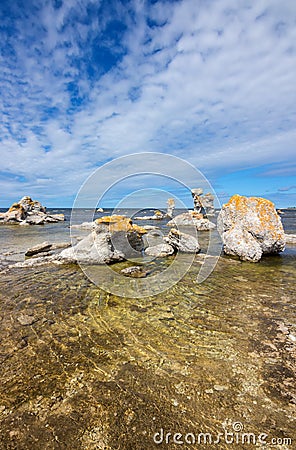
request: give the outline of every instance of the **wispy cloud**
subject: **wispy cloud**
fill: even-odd
[[[271,163],[288,166],[294,159],[295,146],[296,98],[295,82],[296,62],[296,5],[294,1],[259,0],[255,2],[222,0],[209,2],[191,0],[151,2],[147,1],[61,0],[30,0],[26,2],[1,3],[1,68],[0,77],[2,126],[0,131],[1,171],[21,177],[4,181],[1,189],[5,191],[9,200],[24,189],[37,196],[73,197],[80,185],[94,168],[115,157],[134,152],[151,151],[168,152],[187,159],[210,176],[213,182],[223,172]]]
[[[296,190],[296,185],[291,185],[293,186],[288,186],[279,188],[278,191],[281,192],[285,192],[293,190]]]

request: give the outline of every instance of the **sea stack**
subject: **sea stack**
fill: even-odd
[[[215,214],[214,201],[214,196],[210,193],[204,194],[203,196],[203,190],[200,188],[196,188],[191,190],[192,198],[193,196],[194,206],[194,211],[207,217],[216,215]]]
[[[236,255],[242,260],[254,262],[259,261],[264,254],[273,254],[281,252],[285,249],[285,236],[280,216],[277,213],[274,204],[267,199],[255,197],[246,197],[238,195],[234,195],[227,203],[223,205],[218,217],[218,228],[222,237],[224,253],[230,255]]]
[[[175,208],[175,200],[173,198],[169,198],[167,201],[167,210],[166,215],[168,218],[172,218],[173,216],[173,215]]]
[[[28,196],[24,196],[19,202],[15,203],[9,208],[7,212],[0,214],[0,223],[17,223],[21,225],[40,225],[46,223],[52,223],[62,221],[66,220],[65,219],[63,214],[48,214],[45,207],[38,201],[34,200]]]

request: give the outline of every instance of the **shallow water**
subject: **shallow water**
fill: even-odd
[[[203,260],[198,254],[191,269],[180,282],[159,295],[143,298],[121,297],[109,294],[90,283],[81,270],[74,266],[50,266],[11,270],[1,274],[1,293],[0,334],[1,338],[0,435],[1,449],[118,449],[129,450],[160,448],[269,448],[294,448],[284,438],[296,441],[295,424],[296,395],[295,382],[296,333],[295,308],[296,251],[290,246],[282,255],[263,258],[259,264],[243,263],[233,258],[221,257],[213,273],[203,284],[197,284],[196,277]],[[218,433],[233,432],[239,422],[246,433],[254,433],[256,438],[262,433],[268,434],[266,446],[243,444],[241,432],[236,432],[237,443],[227,443],[221,436],[219,444],[173,444],[173,436],[167,436],[169,443],[155,444],[153,436],[162,429],[166,432],[188,434],[211,433],[212,439],[217,440]],[[271,444],[272,437],[278,439],[279,444]],[[30,228],[29,232],[38,235],[39,231]]]

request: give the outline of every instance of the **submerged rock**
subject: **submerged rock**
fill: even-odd
[[[148,271],[146,271],[140,266],[133,266],[121,270],[120,273],[124,274],[123,275],[135,278],[143,278],[147,276],[148,275]]]
[[[170,245],[177,251],[189,253],[197,253],[200,251],[200,247],[197,238],[189,234],[183,233],[179,231],[176,229],[171,229],[168,235],[165,239],[168,244]]]
[[[25,314],[21,313],[17,318],[18,321],[21,325],[26,326],[34,324],[37,320],[38,322],[38,318],[36,318],[32,315]]]
[[[0,220],[3,223],[18,223],[22,225],[38,225],[46,223],[52,223],[62,221],[66,220],[65,219],[63,214],[48,214],[46,211],[46,207],[42,206],[40,202],[35,200],[32,200],[31,197],[25,196],[19,202],[12,205],[7,212],[0,215]]]
[[[266,199],[254,197],[249,198],[238,195],[234,195],[227,204],[223,205],[218,218],[218,229],[222,236],[224,251],[226,254],[239,256],[240,259],[255,262],[259,261],[263,254],[268,254],[277,253],[283,251],[285,247],[285,236],[281,220],[275,209],[274,204],[270,201]]]
[[[215,224],[211,222],[206,218],[204,218],[203,214],[195,212],[196,211],[189,211],[178,215],[173,219],[167,223],[167,226],[171,227],[182,226],[195,226],[198,231],[207,231],[211,230],[215,228]]]

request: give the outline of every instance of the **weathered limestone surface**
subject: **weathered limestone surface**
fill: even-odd
[[[200,213],[207,217],[216,215],[215,214],[214,203],[214,197],[211,193],[203,194],[203,190],[200,188],[195,188],[197,189],[192,189],[191,192],[193,198],[194,204],[194,210],[195,212]]]
[[[165,239],[168,244],[170,245],[177,251],[189,253],[197,253],[200,251],[200,247],[197,238],[189,234],[184,233],[179,231],[175,228],[171,229],[168,235]]]
[[[132,257],[140,256],[143,249],[143,243],[142,236],[148,232],[145,229],[137,225],[133,224],[131,219],[124,216],[113,215],[115,216],[106,216],[96,220],[94,230],[88,236],[84,238],[73,247],[63,250],[59,256],[67,261],[93,264],[108,264],[116,261],[120,261]]]
[[[222,208],[219,214],[218,221],[218,229],[222,236],[225,253],[231,255],[238,255],[240,259],[255,262],[259,261],[263,254],[270,254],[284,251],[286,239],[280,217],[277,213],[273,203],[267,199],[254,197],[249,198],[235,194]]]

